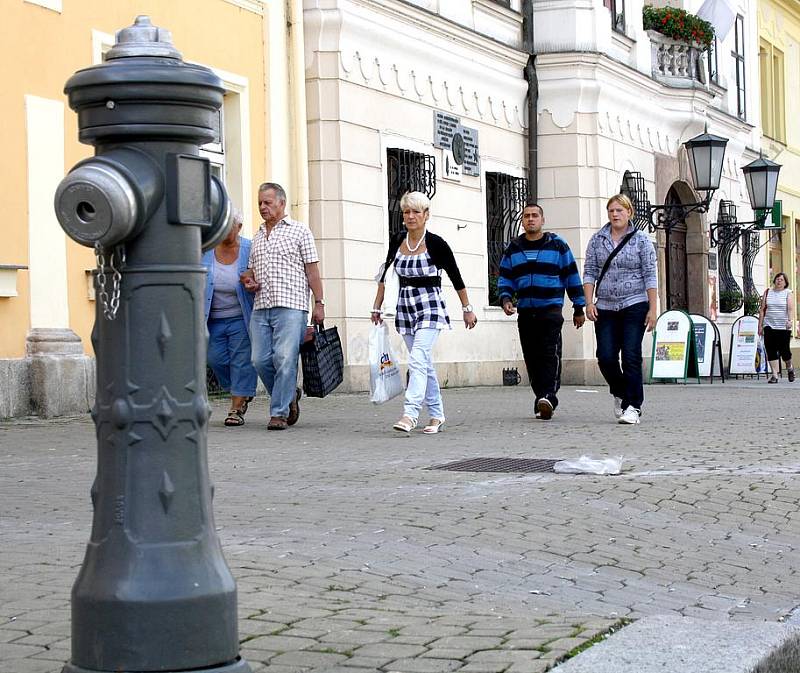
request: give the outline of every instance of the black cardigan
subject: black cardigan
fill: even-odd
[[[443,238],[427,230],[425,237],[425,244],[432,261],[438,268],[446,271],[456,291],[464,289],[465,285],[450,247]],[[406,232],[399,232],[390,243],[384,267],[383,273],[379,282],[384,282],[386,273],[390,265],[395,262],[396,255],[402,243],[406,236]]]

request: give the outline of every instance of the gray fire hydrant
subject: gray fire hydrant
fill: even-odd
[[[97,252],[96,320],[92,338],[97,360],[97,396],[93,412],[98,444],[98,468],[91,494],[94,510],[92,533],[72,594],[72,653],[63,673],[93,673],[98,671],[248,673],[251,667],[239,657],[236,588],[215,531],[207,459],[206,332],[203,306],[205,278],[200,249],[210,249],[228,233],[230,206],[224,186],[211,174],[209,162],[199,156],[199,145],[211,141],[224,92],[221,81],[209,69],[183,62],[167,31],[152,26],[147,16],[139,16],[133,26],[120,31],[105,63],[76,72],[65,85],[70,107],[79,114],[79,141],[96,146],[96,156],[78,164],[62,181],[55,196],[56,215],[67,235]]]

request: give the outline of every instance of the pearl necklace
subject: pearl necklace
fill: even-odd
[[[416,251],[420,246],[425,239],[426,233],[425,231],[422,236],[418,241],[416,245],[412,248],[409,242],[409,237],[407,232],[405,241],[407,248],[410,253],[416,252]]]

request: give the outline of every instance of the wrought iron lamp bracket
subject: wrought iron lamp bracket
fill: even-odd
[[[669,232],[673,228],[687,219],[693,212],[702,213],[707,213],[713,192],[707,192],[705,199],[697,203],[679,204],[648,205],[649,231],[652,233],[659,229]]]

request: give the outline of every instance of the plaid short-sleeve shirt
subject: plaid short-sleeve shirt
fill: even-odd
[[[253,238],[248,267],[253,270],[256,281],[261,285],[255,297],[254,309],[264,309],[280,307],[307,310],[309,306],[309,287],[305,268],[305,264],[319,261],[313,235],[306,224],[293,220],[287,216],[276,224],[268,237],[264,222]]]

